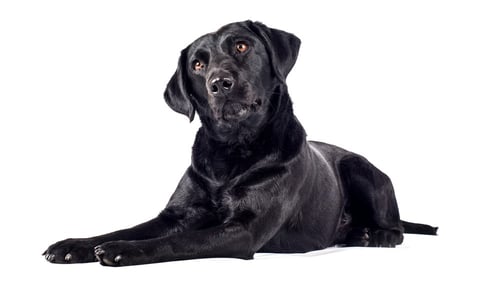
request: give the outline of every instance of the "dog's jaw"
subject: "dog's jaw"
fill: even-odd
[[[240,102],[230,101],[226,101],[222,107],[217,117],[221,120],[229,122],[236,122],[245,120],[253,114],[257,114],[261,107],[262,103],[261,99],[256,99],[253,103],[249,104]]]

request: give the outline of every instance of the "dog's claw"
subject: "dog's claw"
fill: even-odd
[[[72,255],[69,253],[65,255],[64,259],[66,262],[70,262],[72,258]]]
[[[96,246],[94,249],[94,253],[97,258],[100,259],[100,256],[104,254],[105,252],[100,246]]]
[[[118,263],[122,260],[122,256],[121,255],[117,255],[114,259],[115,264],[116,263]]]
[[[55,255],[53,254],[49,254],[45,255],[46,260],[50,262],[53,262],[55,258]]]

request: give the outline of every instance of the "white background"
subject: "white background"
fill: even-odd
[[[0,279],[5,280],[104,280],[188,280],[199,278],[224,280],[279,279],[332,280],[336,278],[381,280],[404,279],[414,280],[463,277],[476,280],[498,280],[497,264],[498,244],[499,133],[500,55],[500,10],[494,1],[320,1],[282,2],[238,1],[69,1],[0,1],[0,231],[2,246]],[[364,155],[393,179],[402,219],[439,225],[438,237],[407,235],[403,245],[395,249],[330,249],[305,255],[257,255],[254,261],[215,259],[178,262],[117,269],[91,264],[69,266],[48,264],[40,255],[49,244],[64,238],[96,235],[136,224],[155,216],[164,206],[190,162],[190,150],[199,122],[188,123],[187,118],[170,110],[163,100],[163,91],[176,66],[180,50],[198,37],[227,23],[246,19],[259,20],[270,26],[292,32],[303,40],[298,62],[287,79],[296,114],[308,132],[309,139],[330,142]]]

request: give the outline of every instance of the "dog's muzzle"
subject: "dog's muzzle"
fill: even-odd
[[[222,107],[222,119],[226,121],[240,121],[245,119],[253,113],[257,112],[260,107],[262,103],[260,99],[256,99],[253,103],[249,104],[242,102],[232,101],[230,100],[226,101]]]

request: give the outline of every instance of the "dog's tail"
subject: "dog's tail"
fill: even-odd
[[[434,227],[429,225],[416,223],[409,222],[401,220],[402,225],[404,229],[404,233],[416,234],[433,235],[437,235],[437,233],[438,227]]]

